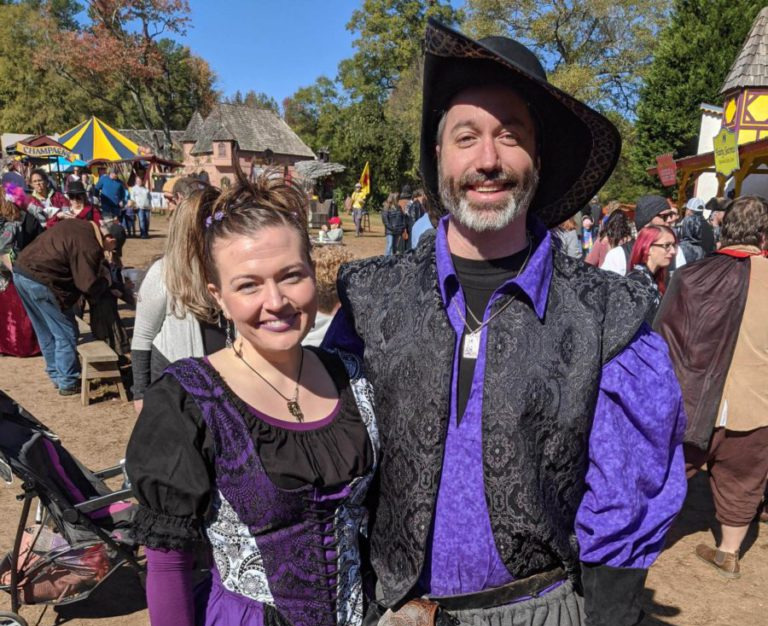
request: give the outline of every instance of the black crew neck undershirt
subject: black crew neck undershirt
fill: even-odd
[[[469,311],[482,323],[486,307],[495,291],[505,283],[517,276],[528,258],[528,247],[510,256],[492,260],[473,260],[451,255],[452,262],[459,282],[462,288],[467,308],[465,319],[470,329],[475,330],[479,325],[473,318]],[[457,390],[457,424],[461,421],[469,398],[476,359],[466,359],[460,356],[458,371]],[[496,321],[491,321],[489,327],[493,326]],[[460,350],[463,346],[463,335]]]

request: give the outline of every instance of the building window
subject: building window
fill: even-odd
[[[221,157],[225,157],[227,156],[226,143],[222,142],[217,143],[218,149],[218,156]]]

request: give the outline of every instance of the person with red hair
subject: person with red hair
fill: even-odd
[[[666,289],[666,285],[668,277],[668,268],[675,257],[677,250],[677,238],[673,230],[667,226],[657,225],[647,225],[639,231],[637,238],[633,247],[629,265],[632,269],[627,276],[647,285],[654,291],[655,297],[648,310],[645,318],[648,323],[652,323]]]

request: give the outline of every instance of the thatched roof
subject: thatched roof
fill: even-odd
[[[721,94],[748,87],[768,87],[768,6],[760,11],[754,22],[751,30],[740,52],[732,66],[721,89]]]
[[[300,161],[295,163],[294,166],[299,176],[306,179],[313,180],[319,179],[332,174],[344,172],[346,167],[338,163],[310,160],[312,161]]]
[[[215,106],[196,134],[197,140],[191,151],[192,156],[213,152],[213,141],[237,141],[240,150],[250,152],[264,152],[269,149],[274,153],[309,158],[314,158],[315,154],[278,115],[269,110],[253,108],[249,106],[225,104],[221,103]],[[185,140],[190,130],[189,125],[185,135]],[[190,126],[195,122],[193,117]]]

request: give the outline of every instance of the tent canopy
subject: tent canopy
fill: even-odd
[[[132,159],[140,155],[140,150],[138,145],[99,119],[94,116],[60,135],[59,142],[88,162],[96,160],[111,161],[119,161]]]

